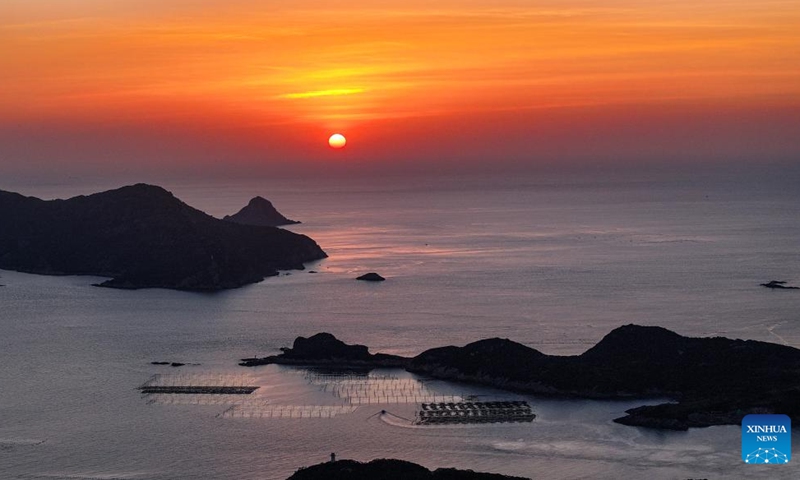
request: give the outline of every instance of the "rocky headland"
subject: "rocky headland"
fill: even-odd
[[[183,203],[166,190],[156,186],[139,184],[110,191],[63,200],[46,201],[0,190],[0,268],[30,273],[54,275],[91,275],[111,278],[99,286],[129,289],[148,288],[165,288],[196,291],[212,291],[240,287],[278,274],[278,270],[303,269],[303,263],[327,257],[325,253],[311,238],[272,227],[244,225],[216,219]]]
[[[615,421],[622,424],[676,430],[715,425],[736,424],[748,413],[782,413],[800,421],[800,350],[786,346],[750,340],[736,340],[719,337],[707,338],[686,337],[661,327],[626,325],[613,330],[597,344],[582,354],[574,356],[551,356],[510,340],[497,338],[478,341],[462,347],[452,346],[430,349],[411,359],[392,356],[390,362],[371,361],[381,355],[370,355],[365,346],[348,346],[329,334],[319,334],[309,339],[298,338],[294,348],[285,350],[282,355],[241,363],[249,366],[268,363],[307,365],[350,366],[358,361],[364,366],[404,366],[408,371],[435,378],[486,385],[507,390],[559,397],[596,399],[673,398],[674,402],[631,409]]]
[[[440,468],[433,471],[414,463],[395,459],[378,459],[365,463],[349,460],[341,460],[333,462],[328,462],[300,469],[286,480],[528,480],[522,477],[514,477],[497,474],[475,472],[471,470],[460,470],[449,468]]]
[[[301,222],[288,219],[279,212],[277,210],[270,201],[262,197],[258,196],[250,200],[251,201],[236,214],[225,216],[223,220],[240,224],[260,226],[270,226],[274,227],[294,224],[298,224]]]
[[[249,367],[261,365],[276,364],[306,366],[330,366],[344,368],[406,367],[410,359],[398,356],[378,353],[374,354],[369,353],[368,347],[363,345],[349,345],[338,339],[330,333],[318,333],[308,338],[300,337],[296,338],[291,348],[281,348],[282,354],[260,358],[250,358],[242,359],[240,365]]]

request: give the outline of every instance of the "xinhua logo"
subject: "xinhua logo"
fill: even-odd
[[[788,416],[782,415],[751,414],[744,417],[742,421],[742,458],[745,463],[752,464],[785,464],[791,461],[791,422]]]

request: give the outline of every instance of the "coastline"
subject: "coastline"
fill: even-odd
[[[558,398],[617,400],[672,398],[673,402],[633,408],[614,421],[623,425],[672,430],[736,424],[748,413],[784,413],[800,419],[800,387],[796,382],[786,383],[800,373],[800,350],[775,344],[719,338],[696,338],[684,337],[663,328],[628,325],[613,330],[602,340],[581,355],[563,357],[546,355],[523,345],[504,339],[483,340],[461,347],[440,347],[427,350],[412,358],[370,354],[366,346],[346,344],[325,332],[308,338],[297,337],[292,348],[284,348],[281,355],[242,360],[241,367],[273,364],[349,368],[403,367],[409,372],[437,379],[487,386],[502,390]],[[771,361],[779,361],[783,368],[778,371],[769,369]],[[757,387],[769,393],[756,395],[746,391]]]

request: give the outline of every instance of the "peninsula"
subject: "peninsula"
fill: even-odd
[[[686,337],[660,327],[628,325],[613,330],[594,346],[582,354],[574,356],[551,356],[510,340],[497,338],[478,341],[462,347],[452,346],[430,349],[413,358],[390,356],[393,362],[409,371],[435,378],[480,384],[513,391],[560,397],[598,399],[671,398],[676,402],[635,408],[615,421],[621,424],[673,430],[740,423],[744,415],[751,413],[782,413],[800,421],[800,350],[787,346],[749,340]],[[325,364],[331,366],[349,366],[356,360],[370,366],[387,366],[378,360],[380,354],[370,355],[365,346],[348,346],[329,334],[318,334],[325,342],[310,342],[299,337],[294,349],[285,349],[283,354],[256,362],[243,361],[242,365],[277,363],[304,365]],[[326,345],[334,345],[339,353],[334,355]]]
[[[139,184],[105,192],[63,200],[46,201],[0,190],[0,268],[30,273],[53,275],[93,275],[111,278],[99,286],[128,289],[161,288],[196,291],[213,291],[240,287],[276,275],[278,270],[303,269],[303,263],[327,257],[325,252],[309,237],[272,227],[245,225],[219,220],[185,204],[161,187]]]

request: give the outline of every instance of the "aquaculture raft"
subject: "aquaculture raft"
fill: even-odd
[[[250,394],[260,387],[256,386],[205,386],[197,385],[195,386],[144,386],[138,388],[142,394],[208,394],[229,395],[234,394],[239,395],[246,394]]]
[[[359,407],[347,405],[272,405],[262,402],[248,402],[244,401],[233,405],[217,416],[227,418],[289,418],[293,419],[322,418],[332,418],[341,414],[349,414],[354,412]]]
[[[252,393],[260,387],[248,385],[244,378],[235,378],[219,375],[155,375],[149,380],[137,388],[144,395],[174,394],[193,395],[246,395]]]
[[[536,417],[527,401],[499,401],[495,402],[464,402],[442,403],[421,403],[421,410],[416,413],[415,423],[421,425],[460,424],[494,423],[511,422],[532,422]]]
[[[390,404],[402,404],[428,402],[463,402],[465,395],[444,394],[436,392],[430,389],[420,380],[409,378],[399,378],[393,375],[371,375],[335,374],[307,374],[306,378],[310,384],[315,385],[323,392],[327,392],[351,405]]]

